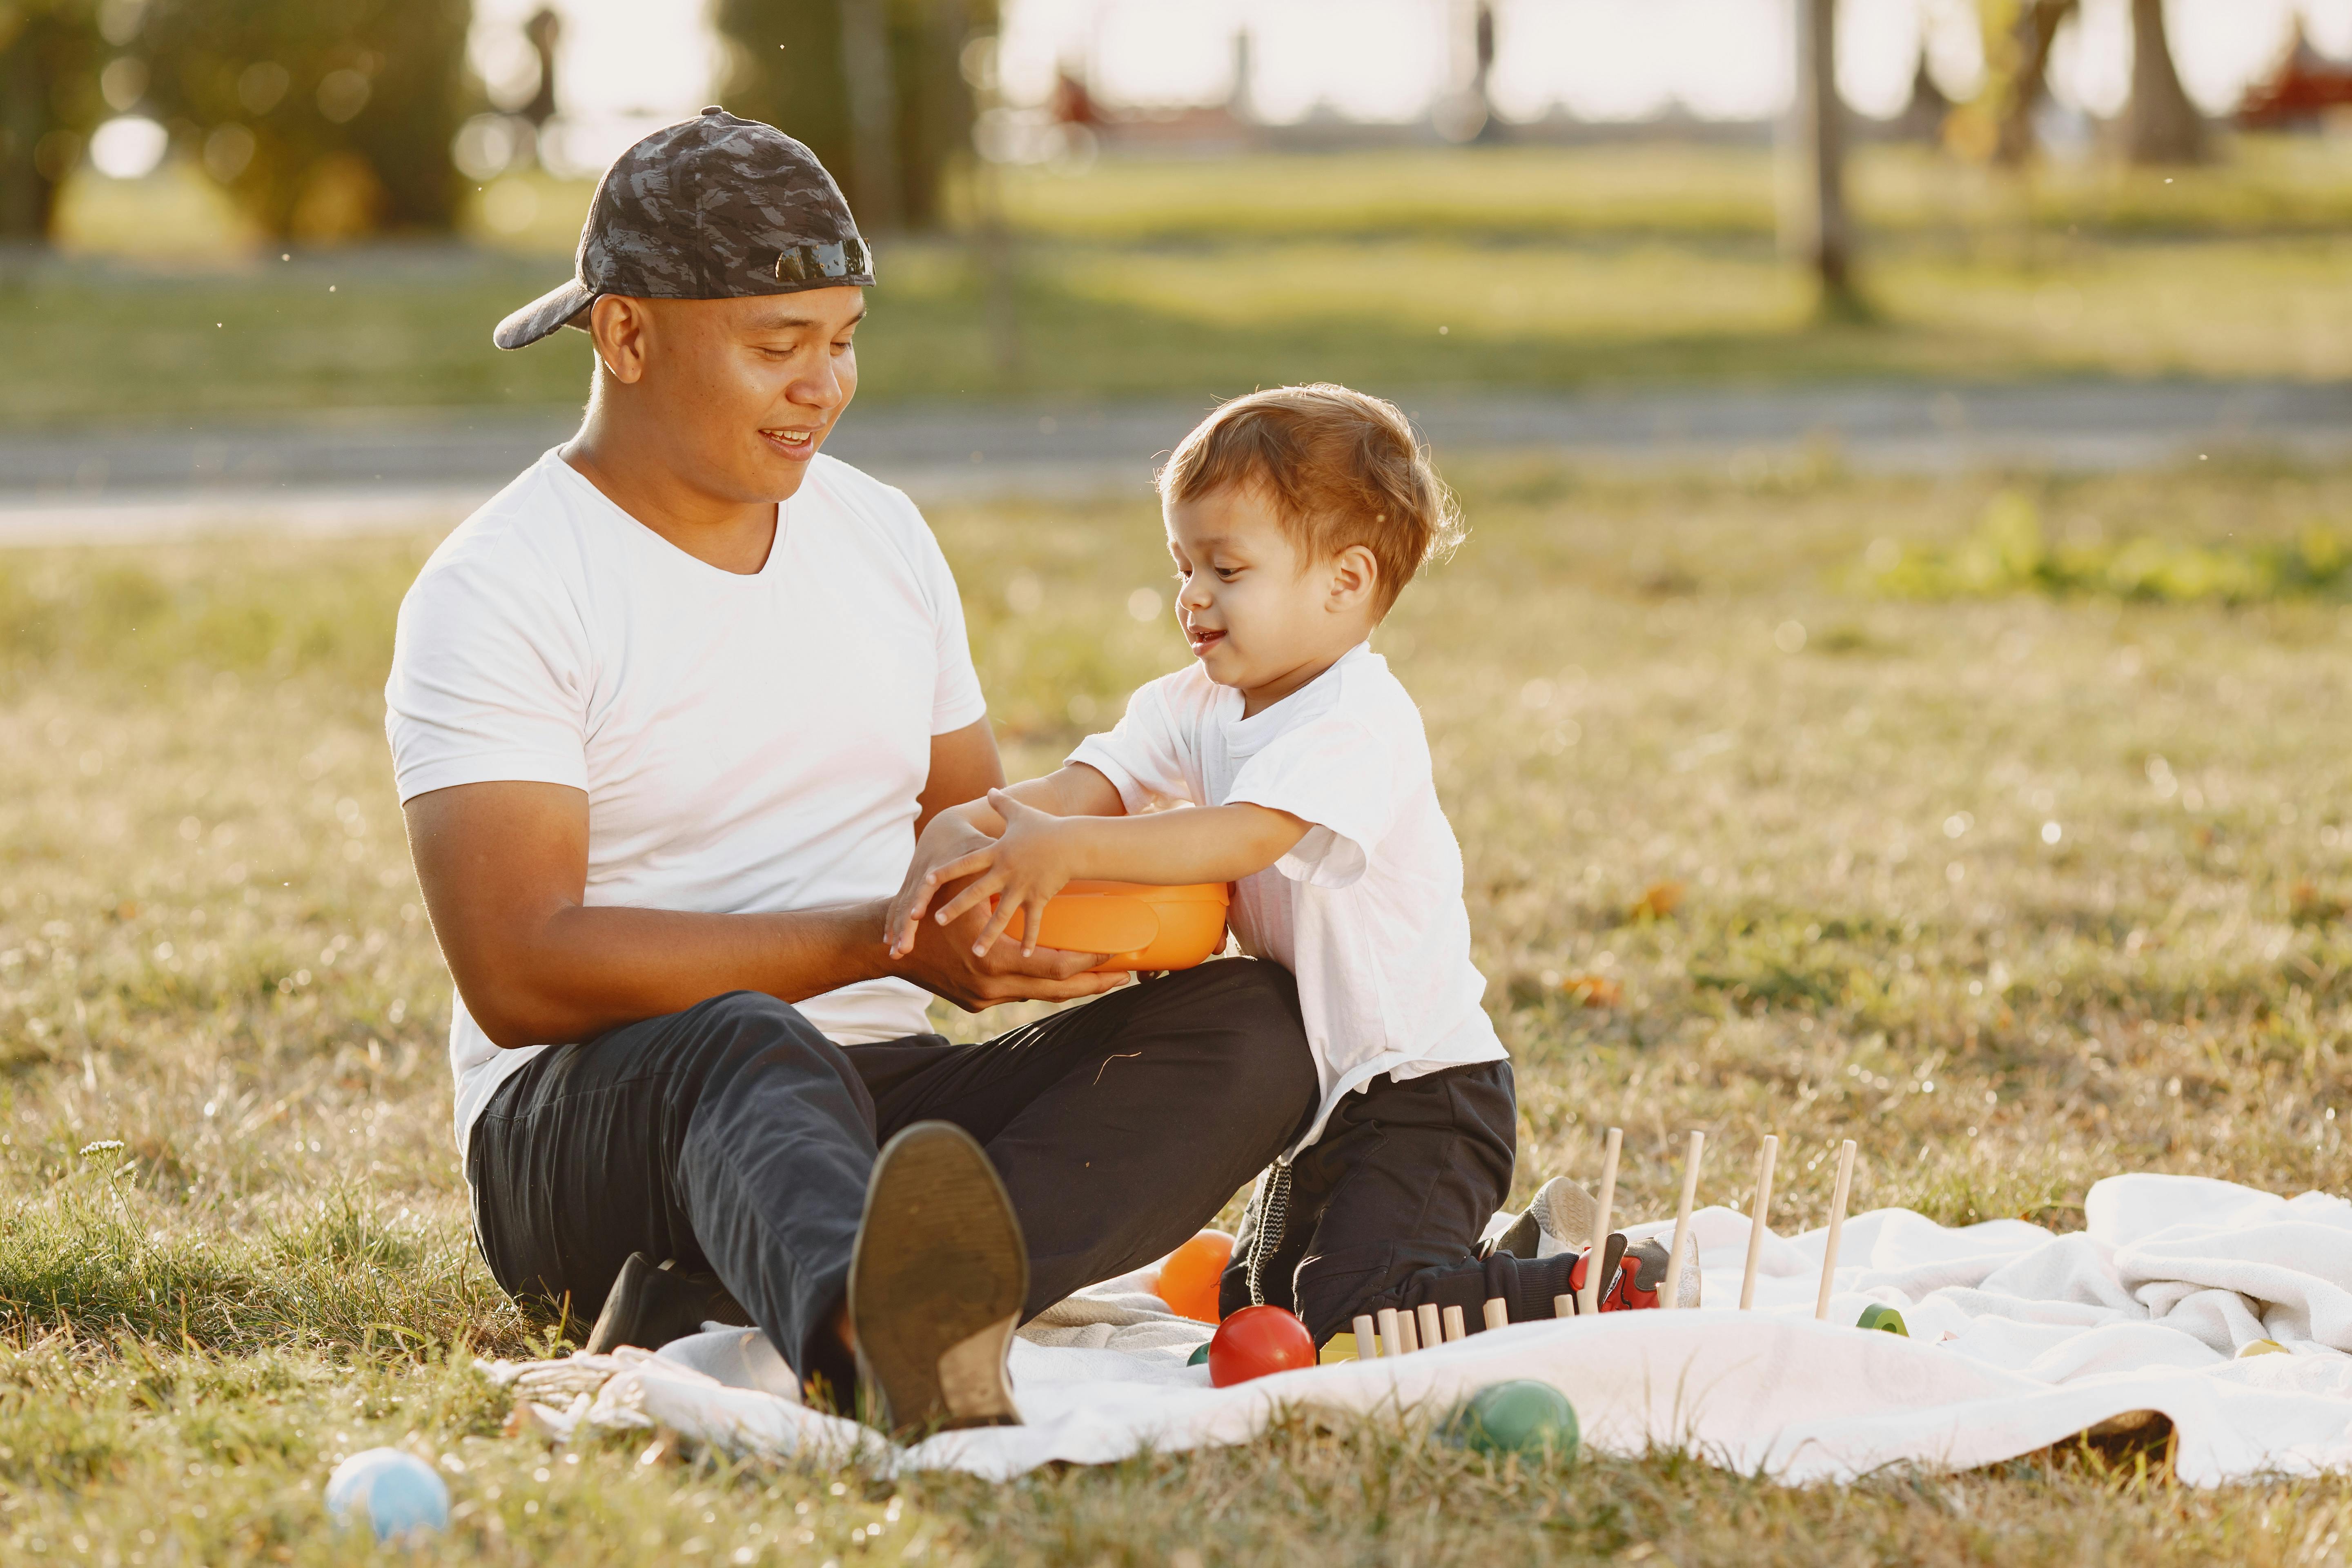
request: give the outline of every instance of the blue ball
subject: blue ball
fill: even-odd
[[[366,1521],[379,1542],[407,1534],[437,1532],[447,1527],[450,1504],[446,1485],[429,1465],[404,1450],[382,1447],[353,1455],[339,1465],[328,1481],[324,1501],[338,1526]]]

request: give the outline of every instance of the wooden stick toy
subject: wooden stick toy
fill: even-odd
[[[1466,1339],[1466,1327],[1463,1309],[1456,1305],[1450,1305],[1444,1308],[1441,1315],[1444,1342],[1449,1343]]]
[[[1739,1303],[1740,1310],[1747,1310],[1752,1308],[1762,1244],[1768,1220],[1773,1173],[1779,1142],[1777,1135],[1767,1135],[1763,1141],[1758,1162],[1755,1197],[1750,1215],[1751,1231],[1746,1258]]]
[[[1440,1310],[1434,1304],[1423,1303],[1415,1309],[1417,1332],[1420,1342],[1424,1348],[1433,1347],[1444,1342]]]
[[[1565,1318],[1576,1315],[1576,1298],[1570,1294],[1556,1295],[1553,1301],[1555,1318]]]
[[[1370,1315],[1356,1315],[1350,1324],[1356,1340],[1359,1360],[1376,1360],[1381,1354],[1374,1321]]]
[[[1484,1327],[1489,1331],[1508,1326],[1507,1306],[1503,1298],[1489,1298],[1483,1303],[1482,1313]]]
[[[1844,1216],[1848,1204],[1856,1145],[1853,1140],[1845,1140],[1840,1147],[1815,1316],[1818,1321],[1826,1321],[1829,1311]]]
[[[1400,1327],[1400,1316],[1394,1308],[1379,1309],[1377,1315],[1377,1331],[1383,1357],[1394,1357],[1405,1352]]]
[[[1705,1140],[1704,1131],[1693,1131],[1689,1135],[1684,1175],[1664,1287],[1658,1305],[1670,1310],[1679,1305],[1679,1291],[1684,1264],[1684,1248],[1695,1198]]]
[[[1587,1314],[1598,1312],[1601,1295],[1609,1282],[1599,1278],[1606,1257],[1614,1188],[1622,1141],[1622,1129],[1612,1127],[1607,1130],[1604,1146],[1604,1158],[1599,1199],[1593,1212],[1593,1227],[1580,1310]]]
[[[1410,1354],[1421,1349],[1414,1312],[1401,1310],[1398,1315],[1398,1330],[1402,1346],[1402,1353]]]

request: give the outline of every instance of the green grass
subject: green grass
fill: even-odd
[[[1393,1427],[1284,1428],[1242,1448],[1038,1474],[1005,1487],[662,1458],[618,1438],[567,1455],[500,1433],[506,1407],[467,1368],[473,1355],[544,1350],[551,1327],[500,1298],[471,1249],[442,1057],[449,994],[407,868],[380,728],[380,686],[395,600],[429,540],[273,541],[0,554],[0,1560],[100,1563],[342,1561],[317,1491],[338,1455],[402,1442],[442,1464],[463,1513],[445,1555],[462,1561],[905,1561],[977,1563],[1599,1562],[2327,1563],[2352,1525],[2352,1484],[2333,1480],[2186,1491],[2132,1459],[2046,1453],[1989,1472],[1787,1490],[1669,1455],[1498,1474]],[[1759,1136],[1784,1136],[1784,1223],[1820,1221],[1836,1139],[1861,1142],[1855,1205],[1906,1205],[1951,1224],[2017,1214],[2071,1229],[2098,1176],[2133,1168],[2211,1174],[2281,1192],[2352,1187],[2347,1142],[2352,835],[2342,729],[2352,697],[2352,646],[2340,604],[2294,595],[2231,605],[2027,592],[1947,600],[1882,597],[1856,568],[1875,552],[1958,548],[2004,492],[2029,498],[2053,533],[2283,548],[2352,505],[2352,472],[2243,468],[2098,479],[1622,479],[1500,462],[1459,471],[1472,540],[1407,596],[1379,639],[1421,701],[1465,859],[1477,956],[1522,1086],[1520,1194],[1553,1173],[1591,1171],[1600,1127],[1626,1128],[1625,1212],[1665,1210],[1684,1129],[1710,1131],[1709,1200],[1732,1200]],[[1038,771],[1182,651],[1169,626],[1129,616],[1134,589],[1168,590],[1148,508],[1053,502],[940,508],[995,716],[1016,772]],[[940,1013],[962,1037],[1006,1026]]]
[[[867,399],[1219,394],[1290,380],[1333,378],[1395,391],[1467,385],[1528,387],[1868,377],[2003,378],[2074,374],[2338,377],[2352,374],[2352,303],[2339,283],[2352,251],[2352,181],[2318,140],[2244,139],[2222,165],[2168,176],[2085,165],[2015,182],[1912,148],[1867,148],[1856,163],[1872,321],[1822,322],[1810,287],[1773,242],[1775,174],[1768,153],[1739,148],[1505,149],[1190,162],[1107,161],[1082,174],[1017,171],[1006,182],[1018,242],[1019,363],[1001,363],[974,256],[952,238],[892,243],[860,352]],[[467,247],[277,255],[237,247],[181,172],[135,184],[79,186],[68,210],[75,258],[0,283],[0,426],[360,408],[568,403],[583,396],[589,348],[575,333],[512,355],[488,346],[490,325],[563,277],[587,188],[539,182],[536,220],[521,233]]]

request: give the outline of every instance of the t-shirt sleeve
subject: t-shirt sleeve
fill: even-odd
[[[917,512],[914,525],[920,538],[916,567],[922,577],[922,590],[933,615],[937,667],[930,728],[932,735],[945,734],[979,721],[987,713],[984,696],[971,653],[967,625],[957,584],[937,541]]]
[[[1186,763],[1190,749],[1188,735],[1171,702],[1164,680],[1150,683],[1135,691],[1121,719],[1111,731],[1087,737],[1066,761],[1088,765],[1104,774],[1118,788],[1128,814],[1133,815],[1160,804],[1192,801]]]
[[[501,571],[479,558],[428,567],[402,603],[386,694],[386,729],[401,801],[438,789],[492,781],[543,782],[586,789],[585,719],[590,676],[584,629],[567,600],[528,574]]]
[[[1288,813],[1310,824],[1309,830],[1274,868],[1293,879],[1323,888],[1344,889],[1362,878],[1396,817],[1402,789],[1395,750],[1360,721],[1333,717],[1307,723],[1275,739],[1242,766],[1223,804],[1253,804]]]

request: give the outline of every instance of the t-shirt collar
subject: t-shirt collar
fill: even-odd
[[[769,552],[759,571],[749,574],[724,571],[693,556],[625,510],[562,457],[561,447],[550,448],[540,461],[555,474],[557,483],[578,494],[662,558],[676,560],[681,566],[714,577],[751,584],[767,578],[777,567],[789,537],[793,510],[791,500],[777,503],[777,528]]]
[[[1254,750],[1287,728],[1293,715],[1307,704],[1301,700],[1339,677],[1343,667],[1370,654],[1369,639],[1353,647],[1312,680],[1249,718],[1243,717],[1244,697],[1237,688],[1219,687],[1216,717],[1230,753],[1240,754]]]

